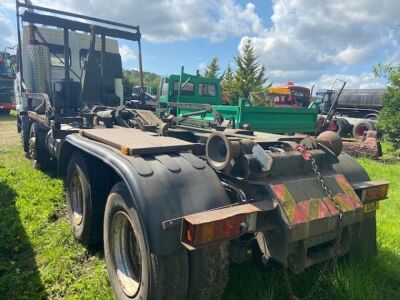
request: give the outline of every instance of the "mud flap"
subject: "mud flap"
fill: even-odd
[[[311,179],[288,181],[283,183],[269,185],[279,205],[290,233],[290,241],[296,241],[301,240],[327,232],[337,230],[339,212],[334,206],[332,200],[328,198],[316,178]],[[363,215],[362,210],[362,204],[359,198],[343,175],[326,176],[325,179],[330,189],[334,192],[334,198],[339,204],[343,212],[342,221],[343,226],[353,224],[361,221]]]
[[[330,258],[333,254],[333,243],[336,239],[339,222],[339,211],[335,208],[331,199],[327,196],[320,183],[316,178],[304,179],[280,182],[269,186],[274,197],[278,204],[281,223],[285,230],[278,232],[268,232],[264,234],[266,244],[264,253],[286,266],[295,265],[299,273],[306,267]],[[339,254],[343,255],[349,250],[352,236],[357,235],[358,225],[363,217],[363,206],[359,198],[343,175],[324,176],[326,184],[333,193],[335,199],[343,212],[341,223],[342,237],[340,244]]]

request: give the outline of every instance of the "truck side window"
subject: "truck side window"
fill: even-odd
[[[168,78],[164,78],[162,82],[161,92],[161,96],[167,96],[168,94],[168,85],[169,81]]]
[[[85,64],[88,53],[89,52],[88,49],[80,49],[79,53],[80,59],[80,65],[81,69],[83,69]],[[101,61],[101,53],[99,51],[95,51],[95,55],[97,64],[100,65]]]
[[[64,67],[64,46],[60,45],[50,44],[48,45],[50,52],[50,62],[52,67]],[[71,51],[69,48],[69,66],[71,66]]]
[[[214,84],[206,84],[200,83],[199,86],[199,96],[204,96],[215,97],[216,95],[216,85]]]
[[[181,95],[184,96],[194,96],[194,83],[189,81],[182,87],[181,88]],[[179,86],[179,82],[174,82],[174,94],[178,94]]]

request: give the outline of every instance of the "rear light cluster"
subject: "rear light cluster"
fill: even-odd
[[[181,237],[181,242],[187,249],[191,250],[225,240],[231,240],[239,237],[247,232],[254,232],[257,222],[257,214],[265,209],[265,201],[251,204],[235,205],[185,216],[182,220]]]
[[[363,190],[364,202],[368,202],[380,200],[384,199],[387,197],[388,189],[389,184],[384,184],[386,185],[374,186],[376,187],[366,188],[367,189]]]
[[[375,180],[377,181],[372,181],[362,182],[354,184],[353,185],[354,190],[355,190],[363,203],[365,203],[377,201],[382,200],[387,198],[388,190],[389,186],[389,182],[384,180]]]
[[[182,231],[182,243],[186,246],[193,247],[198,247],[203,245],[225,240],[233,239],[239,237],[247,231],[246,220],[246,215],[236,215],[222,220],[199,224],[193,224],[184,219]]]

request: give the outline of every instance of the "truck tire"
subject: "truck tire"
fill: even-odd
[[[93,245],[99,243],[102,238],[102,229],[104,209],[108,192],[107,175],[108,173],[101,169],[102,165],[96,163],[91,159],[76,151],[72,155],[67,167],[66,178],[66,199],[69,218],[72,228],[73,234],[77,240],[86,245]]]
[[[335,131],[338,135],[342,137],[346,136],[349,132],[350,128],[350,126],[349,122],[345,119],[341,118],[337,118],[336,120],[337,130]]]
[[[188,299],[193,300],[219,299],[221,298],[229,279],[229,242],[225,242],[218,245],[208,247],[189,252],[189,278]]]
[[[364,132],[365,132],[369,130],[375,130],[375,122],[371,120],[368,120],[364,119],[356,122],[353,127],[352,134],[354,138],[361,139],[363,138]]]
[[[372,113],[367,115],[363,118],[366,119],[376,121],[378,118],[378,114],[376,113]]]
[[[30,127],[29,142],[29,147],[28,149],[29,157],[32,161],[32,164],[35,169],[43,170],[47,170],[51,169],[52,165],[52,161],[49,153],[46,148],[45,141],[45,132],[40,128],[40,124],[34,122]]]
[[[29,158],[29,145],[30,127],[30,123],[28,117],[24,116],[22,116],[20,117],[21,125],[21,140],[23,147],[23,149],[27,157]]]
[[[112,188],[107,201],[104,217],[104,250],[109,278],[114,294],[117,300],[135,299],[168,300],[175,300],[186,299],[188,280],[188,259],[186,250],[181,249],[170,255],[162,256],[150,253],[147,244],[142,226],[137,211],[133,208],[131,198],[126,186],[124,182],[119,182]]]

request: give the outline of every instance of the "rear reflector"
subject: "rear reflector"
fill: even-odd
[[[121,153],[125,155],[129,155],[129,148],[125,146],[121,146],[120,149]]]
[[[357,193],[361,199],[363,203],[365,203],[382,200],[387,198],[388,189],[389,185],[389,182],[384,180],[378,180],[376,181],[370,181],[358,183],[352,185],[354,189]]]
[[[208,211],[186,216],[183,219],[182,225],[181,240],[182,244],[189,250],[193,250],[199,247],[225,240],[229,240],[237,238],[250,230],[254,226],[257,215],[257,213],[263,210],[262,206],[254,204],[245,204]]]

